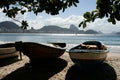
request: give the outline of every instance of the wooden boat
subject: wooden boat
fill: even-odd
[[[3,59],[13,57],[18,57],[19,54],[17,50],[16,52],[15,45],[14,43],[7,43],[5,44],[1,44],[0,47],[0,59]]]
[[[57,47],[62,47],[62,48],[66,47],[66,43],[54,42],[49,42],[49,44],[52,44]]]
[[[110,51],[108,49],[102,42],[98,41],[87,41],[83,43],[72,48],[68,51],[71,59],[73,59],[71,60],[77,64],[77,65],[82,66],[85,68],[85,67],[89,67],[93,65],[94,67],[94,63],[96,66],[96,64],[101,63],[106,59],[107,55],[107,53]]]
[[[33,60],[42,59],[57,58],[61,56],[65,51],[67,49],[63,48],[54,46],[53,45],[51,46],[43,44],[41,44],[33,42],[23,42],[19,41],[21,42],[15,42],[15,46],[17,51],[19,51],[23,52],[23,54],[28,56],[29,58]]]

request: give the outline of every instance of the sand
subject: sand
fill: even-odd
[[[68,53],[64,53],[59,59],[53,62],[52,61],[52,65],[44,64],[43,65],[39,63],[38,64],[38,65],[33,67],[28,65],[29,61],[29,58],[25,56],[23,56],[23,60],[21,60],[18,58],[10,59],[1,61],[0,64],[0,80],[120,80],[120,54],[108,53],[108,56],[105,62],[102,64],[93,69],[87,70],[81,70],[77,65],[72,62],[70,58]]]

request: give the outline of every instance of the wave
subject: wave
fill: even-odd
[[[120,53],[120,46],[115,46],[112,45],[108,46],[108,47],[110,51],[110,53]]]
[[[11,43],[13,42],[11,41],[0,41],[0,44]]]

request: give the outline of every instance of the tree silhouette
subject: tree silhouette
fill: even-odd
[[[116,24],[116,21],[120,21],[120,0],[97,0],[96,5],[97,3],[96,10],[91,11],[93,12],[88,12],[84,13],[83,17],[84,15],[84,21],[81,22],[79,26],[83,25],[83,29],[84,28],[86,27],[86,23],[90,22],[94,22],[96,20],[94,19],[100,18],[101,19],[105,17],[107,18],[108,22],[111,22],[112,24]]]
[[[77,6],[77,5],[79,2],[79,0],[0,0],[0,7],[6,15],[7,16],[10,18],[15,19],[15,18],[18,13],[25,14],[27,12],[35,12],[33,13],[37,15],[37,14],[42,12],[44,11],[48,14],[55,15],[59,14],[59,11],[62,10],[63,12],[68,8],[72,6],[78,7]],[[106,17],[108,18],[108,22],[113,22],[111,23],[115,24],[117,23],[115,22],[120,20],[120,0],[98,0],[96,1],[97,7],[96,5],[96,10],[91,11],[93,12],[88,12],[84,13],[84,19],[80,24],[79,26],[83,25],[83,29],[84,28],[88,25],[85,24],[88,22],[93,22],[98,18],[102,18]],[[19,23],[21,23],[21,28],[26,29],[27,29],[28,25],[27,21],[23,20]]]
[[[55,15],[59,14],[59,12],[61,9],[64,13],[65,9],[67,9],[69,7],[73,6],[77,6],[77,3],[79,3],[79,0],[0,0],[0,8],[2,8],[3,12],[4,13],[9,17],[15,19],[16,15],[20,12],[22,14],[26,13],[27,12],[35,12],[33,13],[37,15],[37,14],[42,12],[44,11],[48,14]],[[21,28],[26,29],[27,29],[28,25],[27,21],[22,20],[24,21],[21,22],[19,21],[21,24],[22,25]]]

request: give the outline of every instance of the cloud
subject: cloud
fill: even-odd
[[[87,29],[91,29],[99,31],[106,33],[108,33],[120,31],[120,25],[119,27],[120,24],[117,20],[117,22],[114,26],[112,23],[108,23],[106,18],[102,18],[104,19],[99,19],[95,20],[95,22],[89,24],[87,28],[86,27],[86,31]]]
[[[42,27],[46,24],[46,22],[44,18],[45,17],[39,16],[38,16],[34,19],[28,19],[28,22],[30,27],[35,27],[33,28],[38,29]]]
[[[66,17],[62,16],[63,17],[59,16],[51,16],[47,17],[39,14],[40,15],[36,16],[32,14],[26,13],[23,15],[22,15],[19,13],[16,18],[17,19],[21,21],[22,20],[27,20],[29,24],[29,28],[34,27],[35,29],[39,29],[46,25],[55,25],[66,28],[69,28],[71,24],[73,24],[78,27],[79,23],[83,20],[83,17],[81,16],[75,15],[71,15]],[[120,31],[120,24],[118,21],[116,25],[111,24],[113,23],[108,23],[106,18],[102,19],[99,19],[95,20],[95,22],[87,24],[87,26],[84,30],[92,29],[95,30],[100,31],[106,33],[114,32],[119,31]],[[3,14],[1,8],[0,11],[0,22],[5,21],[13,21],[13,20],[5,16],[5,14]],[[20,25],[21,24],[15,21],[14,22]],[[84,28],[81,28],[83,27],[79,28],[81,30]]]
[[[9,18],[5,16],[5,14],[1,11],[4,9],[0,9],[0,22],[8,20],[11,20]]]
[[[83,18],[82,16],[77,16],[73,15],[69,16],[66,18],[57,16],[56,18],[56,16],[52,16],[48,17],[47,18],[39,15],[33,20],[34,19],[29,19],[28,21],[30,25],[30,27],[34,27],[34,28],[38,29],[46,25],[55,25],[66,28],[69,28],[71,24],[75,24],[74,25],[78,26],[81,20],[82,22]]]
[[[53,17],[49,18],[45,21],[48,21],[46,22],[52,25],[56,24],[54,25],[60,25],[62,27],[66,27],[67,28],[72,24],[76,25],[77,27],[80,21],[82,21],[83,17],[82,19],[82,16],[78,16],[73,15],[69,16],[67,18],[61,17]]]

